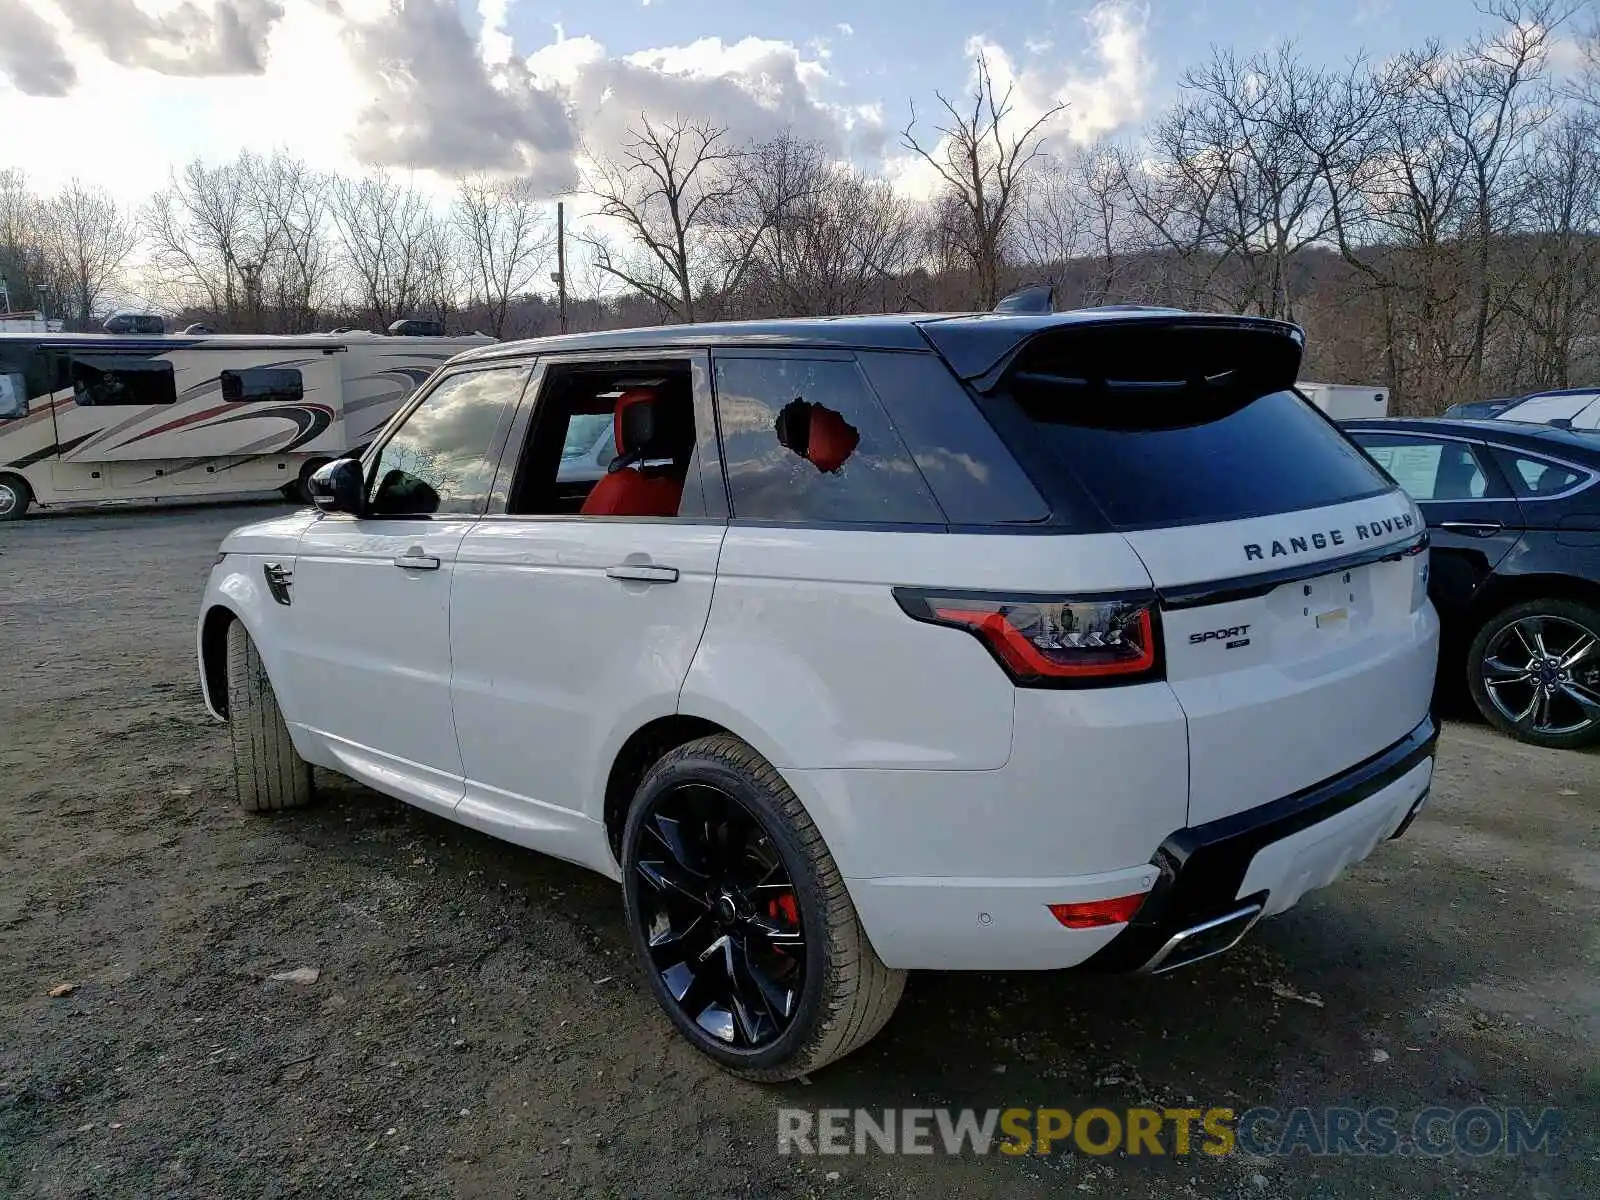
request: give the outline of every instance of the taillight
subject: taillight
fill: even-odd
[[[1155,598],[1145,595],[1098,599],[1052,599],[897,587],[893,593],[904,612],[918,620],[964,630],[980,639],[1018,685],[1067,687],[1146,680],[1159,677],[1161,668]]]

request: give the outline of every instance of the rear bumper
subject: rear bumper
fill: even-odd
[[[1311,788],[1263,806],[1169,835],[1149,862],[1133,868],[1060,877],[847,877],[846,881],[865,930],[885,964],[904,969],[965,970],[1042,970],[1080,967],[1093,970],[1154,973],[1173,969],[1229,949],[1262,917],[1288,909],[1308,891],[1332,882],[1346,867],[1367,857],[1379,843],[1402,832],[1429,792],[1437,730],[1431,717],[1382,753]],[[1066,929],[1050,912],[1049,905],[1092,901],[1148,892],[1132,923],[1083,929]]]
[[[1380,841],[1400,836],[1427,798],[1439,729],[1431,715],[1402,740],[1348,771],[1289,797],[1215,821],[1178,831],[1166,839],[1152,861],[1160,876],[1135,918],[1082,965],[1093,970],[1161,972],[1185,965],[1231,948],[1258,919],[1289,909],[1307,892],[1330,882],[1351,864],[1367,857]]]

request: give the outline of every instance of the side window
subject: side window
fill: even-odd
[[[464,373],[444,378],[407,417],[380,450],[369,479],[369,513],[374,516],[414,516],[481,513],[485,507],[498,465],[500,433],[527,380],[526,368],[506,368]]]
[[[11,348],[0,346],[0,422],[16,420],[29,415],[29,367],[36,363],[39,356],[25,348]]]
[[[83,354],[70,357],[69,375],[76,405],[86,407],[170,405],[176,402],[175,378],[172,363],[163,360],[133,355]]]
[[[301,402],[304,398],[304,387],[301,372],[293,368],[246,368],[234,370],[223,370],[220,375],[221,394],[224,401],[230,403],[261,402]]]
[[[1466,443],[1390,434],[1374,434],[1358,431],[1351,435],[1396,483],[1417,501],[1445,501],[1497,498],[1499,491],[1473,447]]]
[[[27,416],[29,411],[25,373],[0,371],[0,421],[14,420]]]
[[[507,515],[667,519],[704,516],[705,508],[695,454],[697,443],[692,364],[687,358],[655,361],[597,362],[559,362],[548,365],[507,503]]]
[[[915,463],[853,361],[801,358],[716,356],[716,398],[734,519],[834,523],[902,523],[943,525],[945,521]]]
[[[1584,473],[1558,463],[1523,455],[1513,451],[1501,449],[1496,451],[1518,498],[1541,498],[1563,493],[1579,485],[1587,477]]]

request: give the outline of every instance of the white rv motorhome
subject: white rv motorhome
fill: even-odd
[[[368,441],[415,388],[457,352],[494,341],[488,337],[388,336],[367,332],[285,336],[0,334],[0,520],[21,518],[31,504],[188,497],[277,489],[302,499],[305,480],[321,464]]]

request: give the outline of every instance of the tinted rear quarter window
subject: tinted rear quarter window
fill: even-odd
[[[1051,518],[1051,509],[963,385],[936,355],[885,351],[860,353],[857,360],[949,522],[954,526],[975,527],[1035,524]]]
[[[1585,473],[1563,464],[1505,449],[1497,449],[1496,453],[1516,495],[1520,498],[1534,499],[1562,494],[1576,487],[1588,477]]]
[[[1332,505],[1380,493],[1393,486],[1363,454],[1293,391],[1274,391],[1243,402],[1186,413],[1181,397],[1149,401],[1136,397],[1091,399],[1075,388],[1031,385],[1017,389],[1015,398],[1060,467],[1073,474],[1112,526],[1124,529],[1233,520]]]
[[[715,363],[716,403],[734,519],[814,523],[943,525],[945,521],[915,463],[853,360],[796,356],[750,356],[718,354]]]

